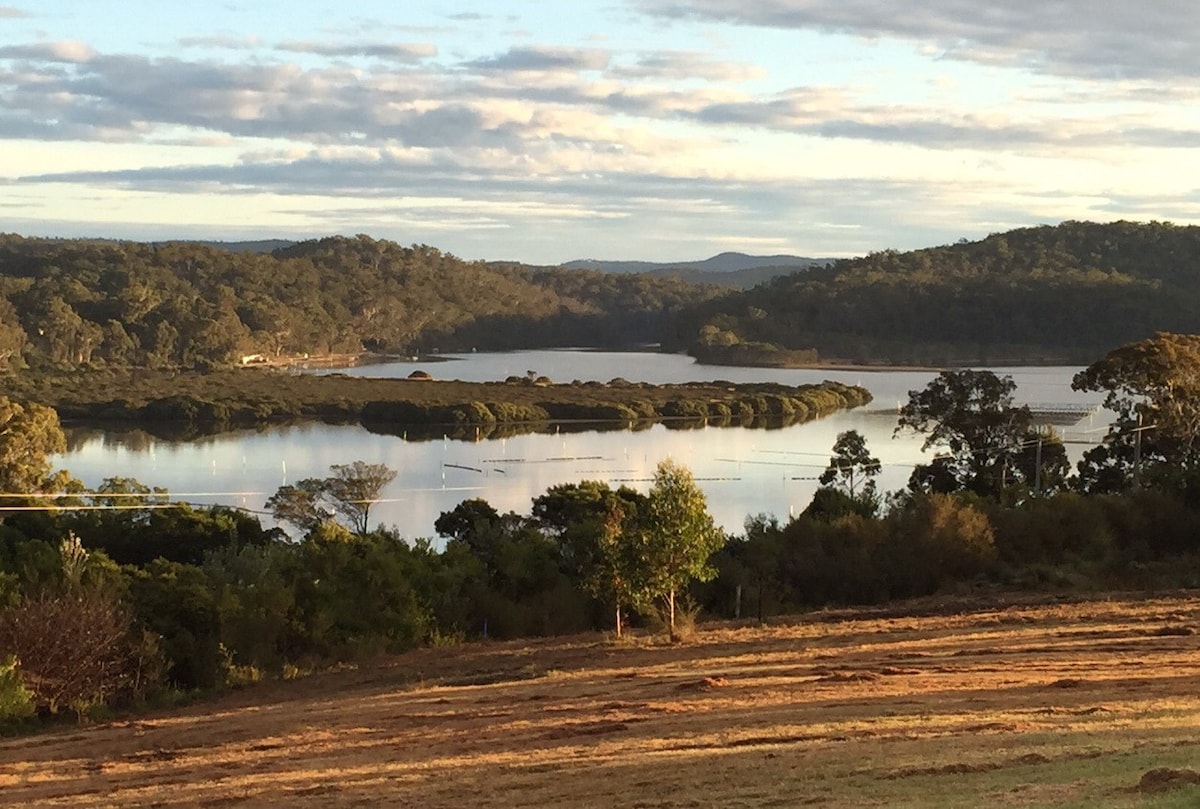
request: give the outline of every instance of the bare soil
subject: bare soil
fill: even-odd
[[[599,635],[418,650],[354,669],[258,686],[190,707],[104,724],[0,742],[0,803],[16,806],[187,806],[654,807],[1200,806],[1200,593],[1169,597],[987,607],[914,605],[910,611],[818,613],[771,625],[706,627],[687,642],[671,645],[646,637],[617,642]]]

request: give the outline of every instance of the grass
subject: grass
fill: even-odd
[[[1200,600],[1183,597],[1026,606],[984,605],[921,614],[839,611],[761,627],[701,625],[688,643],[614,642],[593,636],[422,649],[353,670],[249,687],[207,704],[27,739],[0,741],[0,793],[19,806],[345,805],[646,807],[993,807],[1179,807],[1200,805],[1200,786],[1183,783],[1200,764],[1200,650],[1189,630],[1200,628]]]

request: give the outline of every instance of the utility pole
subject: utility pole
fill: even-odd
[[[1043,436],[1039,430],[1035,456],[1035,473],[1034,496],[1039,497],[1041,493],[1042,471],[1042,456]]]
[[[1140,476],[1141,454],[1142,432],[1142,422],[1143,418],[1141,412],[1138,415],[1138,425],[1135,431],[1134,460],[1132,474],[1132,490],[1136,492],[1140,489]]]

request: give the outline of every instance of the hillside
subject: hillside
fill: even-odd
[[[1147,337],[1157,331],[1192,333],[1200,329],[1200,228],[1163,224],[1065,222],[1060,225],[1020,229],[969,242],[906,252],[887,251],[837,262],[830,267],[778,278],[743,293],[730,293],[689,311],[667,343],[705,357],[719,357],[739,347],[751,346],[767,357],[772,349],[816,349],[823,358],[910,363],[1090,362],[1113,347]]]
[[[0,741],[0,790],[13,806],[254,806],[591,807],[870,806],[939,809],[968,805],[1063,807],[1195,806],[1200,797],[1194,724],[1200,704],[1194,685],[1200,662],[1193,635],[1200,621],[1196,598],[1185,596],[1150,600],[1118,599],[1055,605],[908,604],[905,611],[815,613],[796,623],[703,629],[690,643],[667,646],[645,638],[617,644],[597,635],[426,648],[359,667],[230,693],[218,700],[84,728]]]
[[[406,247],[365,237],[335,237],[285,246],[270,253],[231,250],[184,242],[154,244],[20,238],[0,235],[0,367],[109,365],[166,368],[228,364],[242,355],[330,354],[369,351],[411,354],[439,350],[496,350],[580,345],[618,347],[656,341],[679,310],[717,295],[719,289],[642,276],[469,262],[427,246]]]

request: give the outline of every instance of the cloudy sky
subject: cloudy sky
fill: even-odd
[[[364,233],[405,243],[427,243],[463,257],[554,263],[577,258],[684,260],[726,251],[832,256],[941,244],[1015,227],[1070,219],[1200,221],[1200,5],[1193,0],[1099,3],[1094,0],[920,0],[477,0],[357,0],[347,3],[318,0],[0,0],[0,230],[28,235],[242,239]]]

